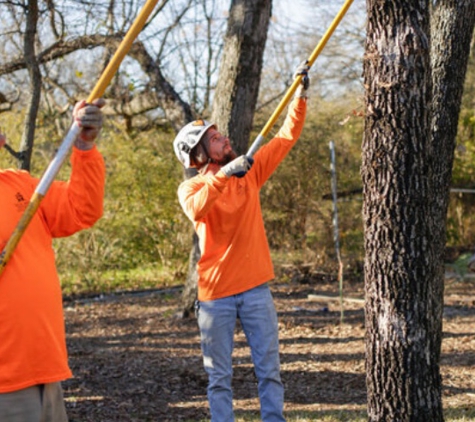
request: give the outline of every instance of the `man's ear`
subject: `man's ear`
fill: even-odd
[[[209,157],[208,156],[205,149],[202,144],[203,140],[202,140],[194,147],[190,153],[190,159],[192,166],[199,168],[208,162]]]

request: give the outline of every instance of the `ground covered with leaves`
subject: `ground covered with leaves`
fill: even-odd
[[[70,422],[147,421],[209,421],[206,393],[207,378],[202,366],[197,323],[195,319],[176,318],[181,293],[179,288],[165,288],[147,292],[110,295],[105,297],[64,301],[68,345],[74,378],[63,383]],[[288,420],[316,421],[365,420],[364,316],[362,283],[352,283],[344,288],[343,303],[339,300],[338,282],[321,275],[318,280],[295,280],[284,283],[274,282],[272,288],[279,317],[282,375],[286,390],[285,412]],[[474,282],[449,279],[446,289],[443,350],[441,365],[444,386],[443,397],[446,414],[468,421],[463,415],[471,415],[475,406],[475,309]],[[244,334],[238,325],[235,340],[233,389],[237,421],[258,420],[259,408],[255,379]]]

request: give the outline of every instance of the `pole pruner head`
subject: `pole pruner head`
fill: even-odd
[[[194,161],[192,151],[199,143],[208,129],[216,126],[215,124],[205,120],[200,119],[189,123],[180,130],[173,143],[175,153],[178,159],[186,169],[198,166]]]

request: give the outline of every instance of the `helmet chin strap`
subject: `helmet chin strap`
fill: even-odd
[[[209,153],[208,148],[208,141],[204,139],[200,142],[200,143],[202,147],[207,158],[206,166],[207,165],[212,161],[212,160]]]
[[[206,163],[197,170],[202,174],[205,174],[208,168],[210,163],[208,162]]]

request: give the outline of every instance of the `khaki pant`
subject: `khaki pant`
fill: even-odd
[[[68,422],[64,402],[62,388],[60,382],[52,383],[35,386],[9,393],[0,393],[0,422]]]

